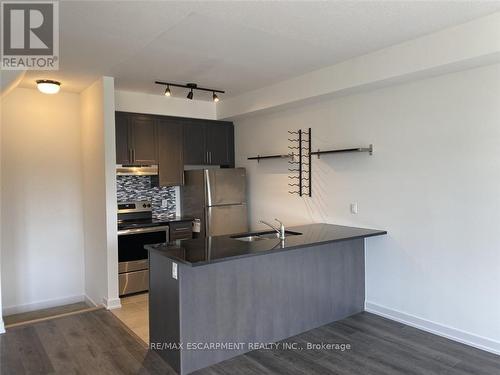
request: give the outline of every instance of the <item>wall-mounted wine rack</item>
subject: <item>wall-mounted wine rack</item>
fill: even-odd
[[[296,131],[288,131],[291,137],[287,140],[290,142],[289,149],[290,160],[288,161],[290,173],[288,177],[291,181],[287,184],[291,187],[290,194],[297,194],[301,196],[305,195],[312,196],[311,147],[311,128],[309,128],[307,132],[300,129]]]

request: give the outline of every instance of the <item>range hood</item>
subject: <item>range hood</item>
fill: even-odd
[[[158,165],[142,165],[138,166],[128,165],[116,165],[116,174],[119,176],[154,176],[158,175]]]

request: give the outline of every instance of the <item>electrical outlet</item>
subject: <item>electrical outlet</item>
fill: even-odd
[[[168,200],[166,199],[162,199],[162,200],[161,204],[163,208],[164,208],[168,206]]]
[[[350,204],[350,208],[351,214],[357,214],[358,212],[358,204],[355,202]]]
[[[172,265],[172,278],[177,280],[178,278],[178,267],[177,263],[173,262]]]

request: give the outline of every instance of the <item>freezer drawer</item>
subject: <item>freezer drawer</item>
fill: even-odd
[[[217,206],[207,207],[207,236],[214,236],[231,234],[248,232],[248,227],[247,208],[246,204],[241,204],[239,205],[235,205]]]
[[[140,271],[130,272],[119,274],[119,294],[120,296],[128,294],[146,291],[149,289],[149,270],[142,270]]]

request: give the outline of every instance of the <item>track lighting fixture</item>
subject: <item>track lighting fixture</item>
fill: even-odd
[[[155,81],[155,85],[156,84],[167,86],[164,93],[165,96],[171,96],[170,86],[190,89],[187,95],[187,99],[193,100],[194,94],[194,90],[207,91],[213,93],[212,98],[215,103],[219,102],[220,98],[218,97],[217,93],[223,94],[225,91],[208,88],[203,88],[194,83],[188,83],[184,85],[166,82],[159,81]]]
[[[168,84],[167,87],[164,93],[165,96],[169,97],[171,96],[171,92]]]

